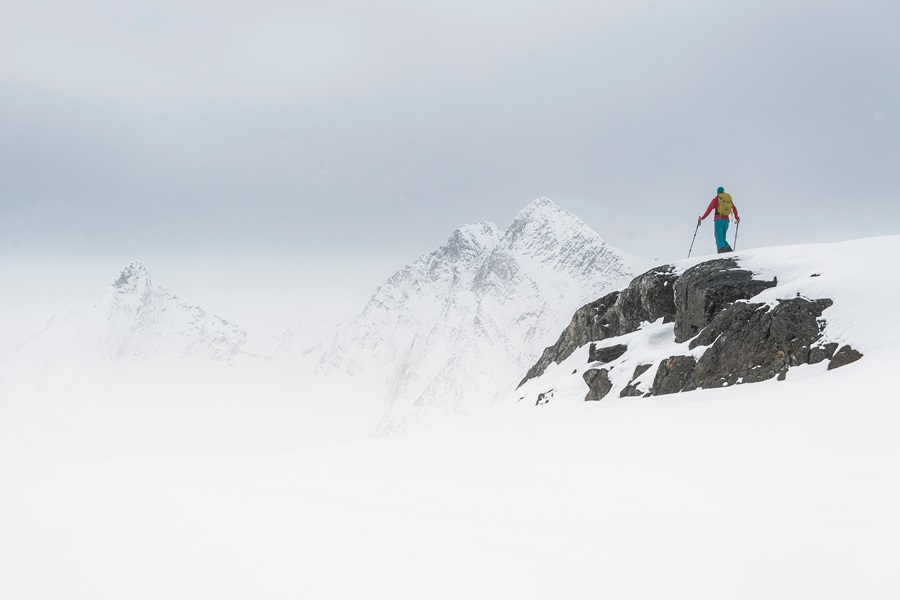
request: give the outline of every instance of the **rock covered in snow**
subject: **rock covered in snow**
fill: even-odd
[[[824,323],[821,319],[824,310],[834,304],[829,298],[811,302],[803,297],[780,301],[774,307],[759,303],[735,302],[718,312],[708,326],[689,344],[689,348],[706,347],[691,375],[690,386],[704,388],[720,387],[741,382],[749,383],[771,379],[791,367],[803,364],[814,364],[826,358],[825,354],[818,356],[811,352],[821,337]]]
[[[623,290],[613,292],[578,309],[555,344],[545,349],[540,359],[529,370],[519,385],[542,374],[550,364],[562,362],[578,348],[588,343],[622,335],[635,330],[644,322],[652,322],[658,319],[668,322],[675,319],[674,284],[677,278],[671,266],[667,265],[649,270],[636,278]]]
[[[677,316],[675,320],[675,331],[676,341],[680,342],[693,338],[723,309],[738,300],[751,298],[765,289],[776,286],[778,281],[762,281],[755,279],[752,272],[740,269],[734,258],[707,261],[689,269],[675,281],[675,296],[677,304]]]
[[[585,400],[599,400],[617,389],[620,397],[666,394],[785,378],[789,369],[828,361],[831,369],[859,360],[863,355],[848,344],[837,351],[839,344],[826,340],[824,311],[833,305],[832,299],[811,300],[803,297],[777,299],[773,302],[747,302],[762,292],[777,286],[777,280],[760,279],[752,272],[741,268],[735,258],[704,261],[678,274],[674,264],[656,268],[634,279],[623,291],[611,293],[579,309],[555,345],[547,348],[541,358],[528,372],[520,387],[533,378],[538,378],[552,365],[564,362],[575,352],[587,347],[587,365],[581,376],[589,387]],[[666,340],[670,335],[664,327],[668,321],[672,338],[667,343],[684,351],[657,360],[651,383],[644,374],[651,368],[638,350],[632,351],[628,342],[646,326],[658,340]]]

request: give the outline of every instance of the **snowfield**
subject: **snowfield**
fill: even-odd
[[[559,384],[549,405],[518,402],[524,388],[478,415],[389,437],[329,443],[328,438],[277,453],[224,452],[199,459],[166,453],[166,439],[159,439],[159,452],[123,458],[113,444],[86,454],[42,452],[10,441],[0,461],[0,598],[54,598],[612,598],[617,599],[900,598],[900,407],[894,378],[900,335],[893,310],[900,302],[900,235],[827,245],[768,248],[735,253],[743,267],[780,281],[753,301],[802,296],[835,300],[824,313],[828,339],[852,344],[865,358],[827,373],[822,364],[790,371],[788,379],[666,396],[582,402],[587,386],[575,387],[569,361],[548,370],[539,382]],[[649,356],[672,346],[667,327],[656,323],[634,334]],[[315,430],[315,402],[303,405]],[[676,263],[680,270],[715,256]],[[280,414],[273,409],[268,422],[276,431]],[[265,436],[265,417],[253,424]]]

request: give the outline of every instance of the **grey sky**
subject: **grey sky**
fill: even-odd
[[[332,282],[335,290],[351,280],[365,290],[439,243],[459,224],[490,220],[504,228],[527,202],[543,194],[582,218],[609,242],[635,255],[670,261],[685,256],[696,218],[720,184],[732,192],[743,217],[739,247],[823,241],[897,233],[900,214],[900,7],[896,1],[606,2],[481,0],[362,2],[197,1],[91,2],[5,0],[0,21],[0,264],[23,298],[38,294],[21,273],[65,267],[69,274],[111,272],[133,259],[143,259],[157,278],[198,301],[250,285],[277,287],[323,270],[318,261],[348,273]],[[304,291],[294,284],[285,301],[298,302]],[[711,224],[697,238],[711,250]]]

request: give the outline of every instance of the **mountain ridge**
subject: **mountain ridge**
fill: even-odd
[[[20,345],[10,358],[19,361],[24,356],[36,357],[45,362],[54,360],[77,361],[89,359],[111,360],[140,360],[156,357],[186,358],[198,355],[216,361],[229,361],[240,354],[248,336],[243,329],[188,302],[167,288],[153,284],[149,271],[140,261],[133,261],[117,273],[103,289],[87,302],[71,304],[56,312],[41,330]]]
[[[272,340],[271,355],[261,356],[247,351],[248,333],[236,325],[193,305],[154,281],[144,263],[135,260],[119,270],[93,299],[61,310],[14,354],[13,361],[25,373],[35,364],[36,379],[64,371],[71,378],[54,386],[62,390],[71,385],[91,386],[90,382],[78,380],[78,369],[57,367],[86,363],[136,363],[160,359],[196,359],[228,365],[249,358],[275,360],[283,378],[290,368],[295,373],[277,397],[301,397],[311,386],[321,390],[328,382],[355,387],[357,395],[384,411],[379,432],[395,432],[486,408],[517,382],[577,306],[630,280],[646,264],[612,247],[574,215],[541,196],[519,211],[505,230],[488,221],[455,228],[442,245],[401,268],[379,285],[354,319],[295,327]],[[201,386],[203,367],[191,381]]]
[[[443,245],[399,270],[378,288],[357,318],[348,324],[319,362],[319,372],[358,375],[367,372],[384,372],[378,392],[388,409],[381,431],[387,433],[469,412],[490,404],[510,382],[521,376],[522,366],[535,358],[534,348],[541,345],[566,314],[587,299],[628,282],[646,263],[613,248],[578,218],[557,206],[549,199],[541,196],[524,207],[504,231],[490,222],[458,227]]]

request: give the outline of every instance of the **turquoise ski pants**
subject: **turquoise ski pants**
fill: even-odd
[[[716,244],[718,248],[723,248],[727,246],[726,236],[729,225],[729,220],[725,219],[715,219],[714,223]]]

